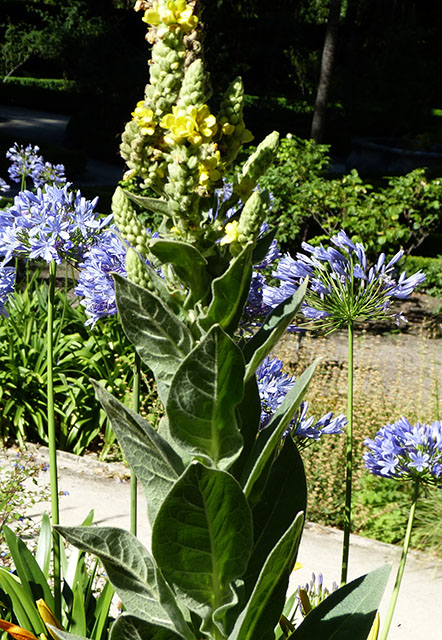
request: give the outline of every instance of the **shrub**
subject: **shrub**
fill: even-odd
[[[425,281],[419,286],[419,289],[424,291],[428,294],[434,296],[442,296],[442,256],[435,258],[416,256],[407,256],[403,265],[407,272],[412,272],[417,270],[421,270],[425,273],[426,277]]]

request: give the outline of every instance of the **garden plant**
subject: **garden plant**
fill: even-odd
[[[201,3],[196,0],[137,0],[136,5],[148,27],[147,39],[152,46],[150,80],[123,133],[121,152],[129,168],[112,201],[113,221],[124,246],[125,272],[110,268],[112,260],[103,259],[108,277],[113,270],[116,306],[125,334],[134,346],[140,364],[152,371],[165,412],[156,429],[140,414],[137,399],[132,409],[96,381],[95,390],[132,469],[146,494],[151,535],[149,549],[131,532],[107,526],[59,527],[54,497],[54,593],[50,591],[47,552],[42,577],[39,562],[27,554],[31,575],[20,569],[20,592],[29,596],[21,610],[14,576],[1,584],[6,599],[14,600],[13,619],[1,623],[12,636],[33,640],[42,630],[42,619],[52,637],[63,640],[106,637],[148,640],[264,640],[283,635],[294,640],[328,638],[363,640],[376,633],[376,613],[390,571],[387,565],[347,584],[348,540],[351,519],[352,409],[351,373],[349,379],[346,530],[341,587],[330,594],[323,590],[301,624],[288,617],[287,591],[302,534],[307,504],[306,480],[301,453],[307,442],[346,428],[345,417],[327,414],[315,422],[303,399],[316,368],[315,362],[294,381],[270,354],[299,311],[331,330],[342,325],[348,329],[350,357],[352,352],[353,322],[385,314],[392,296],[406,297],[422,278],[421,274],[395,279],[394,268],[402,253],[387,261],[383,254],[370,269],[362,246],[340,231],[331,248],[304,246],[312,257],[282,258],[275,274],[286,283],[266,299],[262,269],[276,259],[274,233],[266,223],[273,199],[259,184],[278,149],[278,133],[270,134],[234,174],[231,184],[223,180],[244,143],[252,140],[243,120],[243,86],[237,77],[226,90],[215,115],[210,105],[210,86],[202,58]],[[36,192],[22,191],[3,218],[6,260],[20,252],[43,257],[50,265],[48,337],[51,341],[55,267],[62,250],[78,259],[80,246],[84,268],[96,265],[93,249],[109,220],[96,218],[92,211],[95,205],[69,192],[68,185],[48,185]],[[63,559],[58,533],[84,553],[91,553],[101,560],[109,580],[92,623],[85,624],[91,585],[80,562],[75,590],[79,607],[64,617],[57,566]],[[108,281],[96,270],[100,286],[94,287],[93,268],[79,286],[92,319],[113,313],[113,294],[107,295]],[[122,601],[123,612],[112,622],[106,610],[113,587]],[[157,233],[151,233],[142,221],[144,209],[163,216]],[[55,229],[57,203],[76,213]],[[31,582],[43,588],[36,619]],[[10,535],[18,566],[25,546]],[[52,233],[34,232],[37,213]],[[135,181],[154,195],[140,195],[127,187]],[[53,490],[56,485],[56,456],[50,460]],[[50,444],[55,445],[54,423],[49,418]],[[87,228],[94,235],[89,244],[81,238]],[[254,318],[258,304],[262,318]]]

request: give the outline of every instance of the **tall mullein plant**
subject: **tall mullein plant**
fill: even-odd
[[[114,221],[131,246],[126,257],[127,278],[115,274],[116,297],[120,319],[142,362],[152,370],[166,411],[158,430],[98,385],[95,389],[131,466],[144,488],[152,534],[150,551],[130,532],[115,528],[61,527],[57,529],[74,545],[99,557],[125,608],[111,628],[110,639],[227,640],[271,638],[283,610],[290,575],[296,560],[306,509],[306,483],[302,461],[294,439],[286,434],[314,372],[314,364],[298,378],[261,432],[261,405],[255,372],[292,321],[302,301],[306,284],[269,314],[258,331],[248,338],[241,337],[240,322],[250,289],[252,266],[264,258],[272,236],[258,237],[268,208],[268,197],[256,188],[276,149],[279,136],[274,133],[263,141],[237,176],[232,189],[221,203],[216,201],[223,175],[244,141],[250,137],[242,121],[242,84],[237,78],[227,90],[216,117],[208,106],[208,84],[200,58],[200,23],[195,0],[137,1],[149,26],[148,39],[152,44],[151,81],[123,136],[122,151],[131,175],[156,191],[159,198],[140,198],[118,187],[113,198]],[[352,638],[366,640],[389,572],[383,568],[336,592],[326,606],[315,609],[291,637],[296,639],[320,637],[323,623],[329,631],[342,629],[343,619]],[[137,217],[137,206],[164,213],[159,237],[150,238]],[[73,638],[68,634],[52,629],[57,638]]]

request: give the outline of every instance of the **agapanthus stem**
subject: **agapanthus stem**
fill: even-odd
[[[137,536],[137,479],[133,471],[131,471],[130,494],[130,532]],[[140,402],[140,377],[141,373],[140,366],[140,359],[137,353],[135,351],[134,375],[133,386],[132,407],[134,411],[138,413]]]
[[[353,459],[353,358],[354,336],[354,328],[353,321],[349,320],[347,328],[348,334],[348,376],[347,399],[347,417],[348,423],[347,427],[346,448],[346,486],[344,516],[344,530],[341,573],[341,585],[347,582],[351,524],[352,481]]]
[[[385,640],[387,639],[393,616],[403,575],[410,541],[416,506],[419,492],[419,477],[415,481],[412,502],[410,509],[406,532],[403,544],[402,552],[399,564],[395,582],[388,609],[386,615],[384,624],[381,631],[380,640]]]
[[[59,525],[59,507],[58,484],[57,458],[55,424],[54,397],[53,372],[53,322],[54,302],[56,279],[56,264],[54,260],[49,263],[49,281],[47,315],[47,412],[49,455],[50,487],[51,493],[51,511],[52,525]],[[61,617],[61,584],[60,561],[60,538],[58,533],[53,532],[53,558],[55,615],[59,620]]]

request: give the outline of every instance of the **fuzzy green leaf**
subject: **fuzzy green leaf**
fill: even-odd
[[[290,637],[291,640],[310,640],[314,638],[321,640],[366,640],[371,628],[390,574],[391,566],[385,565],[373,571],[352,581],[331,594],[325,600],[312,610],[302,623]]]
[[[57,530],[71,543],[82,550],[96,555],[102,562],[111,583],[121,599],[126,610],[130,613],[150,622],[171,628],[172,624],[160,603],[156,581],[156,568],[153,560],[147,551],[134,535],[127,531],[113,527],[66,527],[56,526]]]
[[[199,318],[199,324],[204,330],[209,330],[211,326],[218,323],[226,332],[231,333],[237,329],[249,293],[252,267],[251,268],[252,243],[249,243],[237,257],[231,261],[229,267],[223,275],[213,281],[212,286],[212,299],[206,314]]]
[[[145,419],[127,407],[101,386],[94,382],[96,394],[108,417],[125,455],[131,466],[132,471],[143,486],[147,500],[149,519],[152,524],[157,512],[165,497],[174,483],[184,470],[184,466],[182,460],[166,440],[157,433]]]
[[[169,203],[165,200],[137,195],[129,191],[125,190],[124,192],[127,197],[138,205],[146,209],[155,213],[159,213],[165,215],[170,215],[169,208]]]
[[[124,331],[129,339],[134,345],[141,359],[153,372],[157,381],[160,397],[165,405],[171,380],[177,368],[193,347],[193,338],[186,326],[178,320],[174,313],[154,294],[114,273],[117,305]]]
[[[206,260],[196,248],[191,245],[184,242],[161,239],[152,239],[149,244],[149,249],[153,255],[157,257],[163,264],[171,264],[180,280],[191,290],[194,300],[199,301],[205,296],[209,288],[210,283],[208,275],[205,268],[207,264]]]
[[[157,516],[152,533],[152,549],[158,564],[165,577],[173,586],[181,601],[207,621],[220,608],[235,604],[236,597],[231,588],[231,583],[245,573],[252,546],[252,524],[251,513],[240,486],[228,472],[208,468],[199,463],[194,463],[186,471],[167,496]]]
[[[259,640],[269,637],[269,633],[276,625],[283,607],[290,574],[295,563],[303,527],[304,517],[303,513],[299,513],[289,528],[269,554],[257,581],[254,589],[245,607],[239,616],[232,632],[229,636],[229,640]],[[320,637],[312,635],[310,639]]]
[[[89,640],[88,638],[75,634],[70,633],[59,629],[53,626],[48,624],[48,628],[49,628],[53,637],[59,640]]]
[[[246,370],[246,381],[250,378],[264,359],[271,351],[292,321],[300,307],[304,297],[307,285],[307,280],[305,280],[293,295],[275,308],[266,318],[263,324],[256,334],[249,340],[245,344],[243,351],[247,365]]]
[[[288,437],[285,441],[282,449],[272,464],[265,488],[252,512],[254,531],[254,546],[244,579],[245,583],[245,591],[247,595],[251,592],[266,559],[279,540],[291,526],[295,514],[301,512],[305,513],[307,506],[307,490],[306,479],[302,459],[292,438]]]
[[[205,456],[222,468],[227,468],[240,453],[242,444],[242,437],[239,431],[235,414],[235,406],[241,401],[243,394],[244,361],[240,350],[233,340],[216,324],[180,365],[171,383],[167,406],[170,434],[178,444],[195,455]]]

